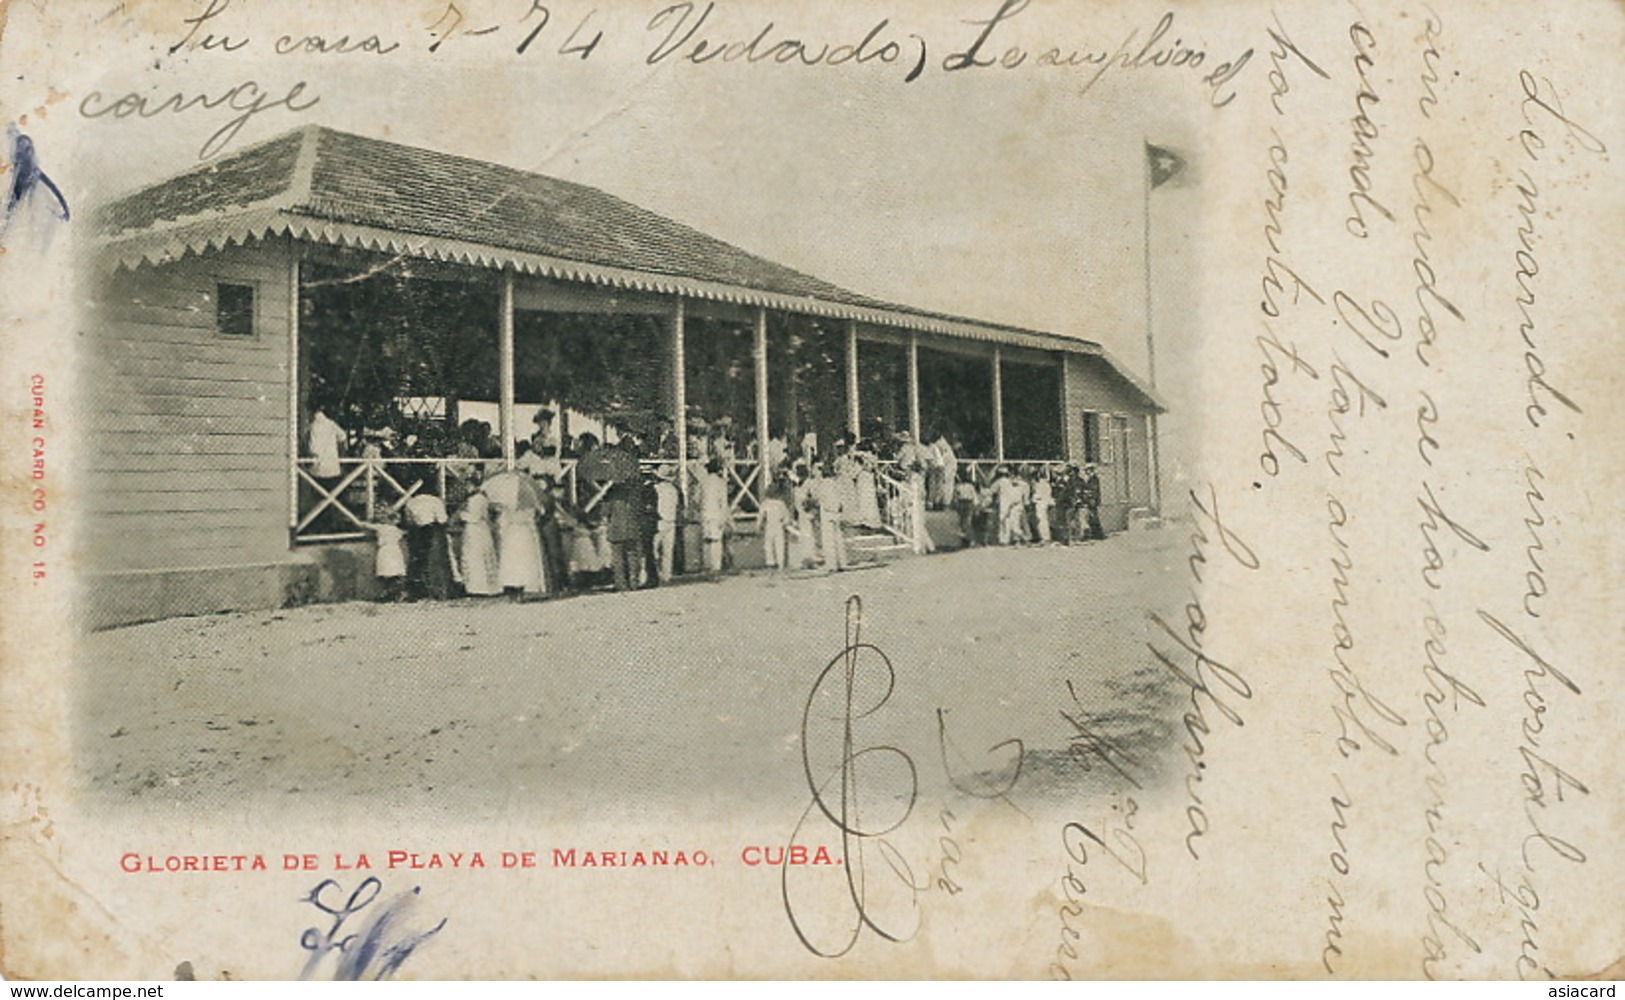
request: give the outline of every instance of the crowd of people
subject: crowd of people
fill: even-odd
[[[626,590],[664,585],[682,572],[714,577],[735,567],[735,509],[754,516],[767,568],[845,570],[850,564],[848,530],[897,533],[900,525],[922,553],[933,548],[925,523],[926,510],[954,511],[963,545],[1064,544],[1104,536],[1099,516],[1100,484],[1092,465],[998,465],[985,487],[946,434],[933,433],[917,443],[906,430],[863,439],[846,432],[823,448],[814,434],[791,442],[775,431],[760,450],[751,439],[740,456],[730,419],[693,420],[686,429],[685,463],[680,470],[670,421],[610,420],[606,442],[591,432],[558,436],[553,411],[544,407],[534,415],[535,434],[517,443],[515,468],[505,470],[500,445],[485,422],[470,419],[432,446],[444,460],[442,477],[425,464],[406,461],[424,447],[421,437],[364,430],[357,449],[319,408],[306,437],[317,475],[338,476],[339,452],[349,447],[387,471],[409,496],[398,506],[382,508],[369,526],[376,540],[376,568],[382,599],[443,599],[461,595],[535,599],[597,589]],[[754,462],[760,482],[730,484],[738,456]],[[885,489],[883,476],[907,488]]]
[[[606,445],[594,433],[577,434],[566,451],[551,438],[550,428],[539,421],[537,435],[519,443],[515,469],[505,470],[499,456],[467,449],[468,464],[447,463],[443,497],[435,476],[417,474],[405,487],[410,495],[397,511],[385,511],[372,527],[377,540],[377,570],[384,599],[441,599],[462,595],[537,598],[606,587],[622,590],[656,585],[674,578],[679,502],[673,467],[646,468],[641,462],[641,438],[628,425],[617,425],[618,439]]]
[[[1106,537],[1100,517],[1101,487],[1095,464],[1066,464],[1057,471],[1046,465],[996,466],[991,483],[980,489],[971,476],[962,476],[954,486],[953,508],[958,516],[960,536],[966,546],[1038,544],[1067,544]]]

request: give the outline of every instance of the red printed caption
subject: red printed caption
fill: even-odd
[[[576,848],[554,848],[550,850],[497,851],[412,851],[395,848],[384,852],[180,854],[123,853],[118,860],[119,869],[127,873],[177,874],[215,872],[326,871],[537,869],[541,867],[573,869],[716,868],[718,859],[704,849],[667,849],[607,850]],[[748,868],[767,868],[845,865],[837,849],[821,845],[749,845],[739,852],[739,863]]]
[[[43,550],[47,543],[46,528],[47,494],[46,490],[45,381],[43,375],[33,374],[30,378],[31,419],[29,508],[31,516],[29,522],[32,526],[31,543],[37,554],[30,567],[31,584],[37,585],[46,578],[46,562],[38,550]]]
[[[119,866],[125,873],[159,873],[289,871],[417,870],[438,869],[520,869],[538,867],[536,851],[415,852],[403,850],[390,850],[374,857],[367,853],[319,855],[315,853],[249,854],[182,854],[156,855],[131,852],[120,856]],[[323,865],[326,858],[331,858],[331,864]]]

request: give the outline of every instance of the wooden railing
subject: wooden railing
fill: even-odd
[[[298,479],[298,507],[291,526],[294,542],[307,543],[350,540],[367,536],[372,523],[393,518],[426,481],[433,480],[437,492],[452,507],[476,487],[482,472],[500,470],[502,461],[451,457],[447,458],[347,458],[339,460],[340,476],[326,481],[314,475],[315,459],[300,459],[295,466]]]
[[[367,538],[371,523],[393,518],[419,488],[420,481],[433,480],[437,492],[453,510],[485,475],[502,469],[501,459],[442,458],[340,459],[340,476],[325,483],[312,474],[314,459],[300,459],[296,467],[300,490],[299,510],[292,523],[293,539],[300,544]],[[923,477],[910,477],[890,461],[878,462],[876,485],[884,529],[919,553],[929,549],[925,526],[921,521]],[[737,522],[758,522],[764,484],[761,463],[752,459],[732,460],[725,475],[729,488],[729,511]],[[578,510],[591,513],[603,502],[607,488],[579,479],[576,459],[555,460],[560,478]],[[1053,460],[1008,460],[960,459],[959,468],[969,467],[979,488],[992,483],[995,468],[1032,466],[1057,471],[1067,463]],[[641,460],[644,473],[675,466],[674,458]]]
[[[449,508],[454,510],[484,477],[503,468],[502,460],[459,457],[413,458],[341,458],[339,477],[325,481],[313,475],[315,459],[301,458],[295,465],[298,482],[298,506],[291,523],[292,540],[300,544],[346,541],[368,537],[371,524],[394,518],[425,481],[432,481]],[[752,459],[732,461],[727,473],[730,514],[737,520],[759,521],[761,508],[760,464]],[[578,511],[592,513],[606,497],[607,487],[580,479],[577,459],[554,459],[560,479]],[[646,473],[675,466],[675,459],[644,459],[639,464]]]
[[[882,462],[876,477],[883,528],[918,555],[927,552],[932,548],[923,519],[924,505],[922,476],[910,476],[895,467],[895,463]]]

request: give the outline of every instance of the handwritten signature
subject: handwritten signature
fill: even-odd
[[[919,797],[919,775],[912,757],[898,746],[882,743],[859,747],[858,726],[885,708],[895,690],[896,672],[889,658],[875,645],[862,641],[862,601],[855,594],[845,601],[845,647],[824,665],[807,696],[801,723],[802,764],[810,800],[791,834],[790,845],[808,842],[814,830],[828,823],[839,834],[840,846],[833,877],[810,882],[786,865],[781,871],[781,894],[786,914],[797,937],[809,952],[834,959],[850,952],[867,930],[892,943],[908,940],[918,927],[918,885],[907,861],[885,837],[907,823]],[[832,921],[825,906],[833,900],[839,914]]]
[[[338,957],[330,977],[336,981],[381,981],[392,977],[417,949],[441,931],[448,921],[445,917],[425,931],[409,931],[404,928],[421,895],[419,886],[393,897],[387,903],[376,905],[384,889],[378,877],[367,877],[346,897],[338,880],[326,879],[316,885],[303,900],[333,919],[326,928],[310,927],[300,934],[300,947],[311,953],[299,978],[310,980],[330,954]]]

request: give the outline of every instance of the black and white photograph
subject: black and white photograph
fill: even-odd
[[[1,10],[0,309],[7,378],[4,642],[0,644],[0,974],[14,980],[997,979],[1617,979],[1625,925],[1617,906],[1621,680],[1606,654],[1618,636],[1619,303],[1607,249],[1621,234],[1619,8],[1576,0],[1534,15],[1458,3],[1086,5],[1063,0],[797,6],[770,2],[307,4],[75,1]]]

